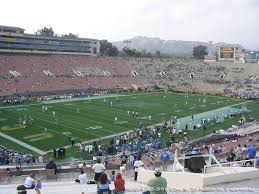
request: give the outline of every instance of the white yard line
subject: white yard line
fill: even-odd
[[[7,109],[11,108],[24,107],[31,106],[38,105],[40,104],[26,104],[22,105],[16,105],[8,106],[4,106],[0,107],[0,109]]]
[[[41,155],[45,155],[47,153],[37,148],[23,142],[10,136],[0,132],[0,136],[6,139],[8,139],[8,140],[18,144],[24,147],[37,153]]]
[[[231,107],[243,104],[246,104],[251,102],[253,101],[247,101],[245,102],[244,102],[236,104],[230,105],[222,108],[224,108]]]

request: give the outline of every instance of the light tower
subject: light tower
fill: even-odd
[[[129,40],[125,40],[123,41],[126,45],[126,48],[129,48],[129,44],[133,41]]]
[[[212,45],[213,41],[209,41],[209,55],[212,55]]]

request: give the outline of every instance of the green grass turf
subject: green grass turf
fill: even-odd
[[[189,98],[185,98],[185,94],[181,93],[168,93],[163,92],[159,93],[143,93],[129,94],[123,97],[119,97],[118,101],[114,98],[106,98],[106,102],[102,99],[97,99],[78,101],[50,104],[29,104],[24,106],[12,107],[6,107],[0,108],[0,128],[4,126],[13,127],[19,123],[19,118],[25,115],[30,115],[34,120],[33,124],[24,128],[13,130],[0,130],[0,132],[4,133],[20,140],[33,146],[46,151],[69,144],[69,137],[73,137],[79,142],[106,136],[130,130],[139,127],[140,121],[135,117],[128,115],[127,111],[139,111],[139,117],[145,117],[152,116],[152,120],[141,120],[144,125],[150,125],[160,123],[173,117],[171,116],[176,114],[179,118],[212,110],[245,102],[245,100],[223,97],[192,94],[189,94]],[[48,133],[52,133],[53,137],[36,141],[30,141],[30,139],[23,138],[30,135],[35,135],[43,132],[45,127],[48,129]],[[259,118],[258,102],[250,102],[245,106],[252,112],[246,113],[251,115],[255,118]],[[232,119],[220,124],[215,127],[225,128],[230,126],[235,123],[237,119]],[[189,133],[192,137],[198,137],[203,135],[203,131],[198,131]],[[126,122],[121,124],[114,124],[114,117],[118,117],[118,122]],[[42,112],[42,106],[48,106],[48,112]],[[56,112],[57,123],[53,117],[52,111]],[[21,146],[17,145],[17,150],[21,150]],[[71,135],[61,133],[68,131]],[[204,98],[206,98],[206,103],[202,103]],[[97,129],[92,129],[89,127],[97,127]],[[112,100],[113,106],[109,105]],[[2,144],[7,144],[7,140]],[[240,108],[241,104],[236,107]],[[181,109],[181,112],[176,111]],[[98,128],[99,125],[103,128]]]
[[[19,150],[21,152],[26,153],[30,153],[34,155],[38,155],[38,154],[28,149],[21,146],[19,146],[15,143],[6,139],[2,137],[0,137],[0,145],[1,145],[9,149],[17,151],[15,150]]]

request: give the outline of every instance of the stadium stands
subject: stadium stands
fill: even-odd
[[[222,94],[235,96],[239,96],[245,98],[259,98],[258,83],[258,78],[259,66],[255,63],[240,64],[231,62],[226,62],[206,63],[200,60],[186,59],[172,59],[150,58],[130,58],[129,63],[132,69],[132,72],[136,71],[146,84],[151,88],[160,88],[184,92],[206,93],[213,94]]]
[[[40,92],[51,92],[81,90],[86,90],[89,88],[104,89],[125,88],[129,89],[133,87],[133,85],[142,86],[142,82],[137,78],[133,78],[128,62],[120,58],[109,58],[66,55],[28,55],[2,54],[0,57],[0,86],[0,96],[4,96],[24,93],[29,94]]]
[[[0,145],[0,165],[10,165],[14,164],[18,166],[19,166],[26,163],[27,165],[31,164],[36,163],[36,158],[31,155],[32,154],[27,154],[14,151],[15,150],[10,150],[6,148],[5,147]]]
[[[258,79],[259,66],[255,63],[247,64],[243,64],[227,62],[207,63],[198,60],[186,59],[170,59],[148,58],[125,58],[97,57],[74,55],[50,55],[4,54],[0,54],[0,96],[5,96],[25,93],[30,94],[41,92],[50,92],[82,90],[86,90],[90,88],[97,89],[111,89],[124,88],[128,89],[147,88],[158,88],[167,89],[175,91],[201,93],[219,94],[223,95],[238,96],[244,98],[259,98]]]

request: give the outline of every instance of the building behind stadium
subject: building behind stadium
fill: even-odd
[[[81,55],[85,55],[98,56],[100,52],[100,41],[96,39],[78,38],[68,38],[60,37],[56,35],[52,37],[48,37],[39,35],[25,33],[25,29],[18,27],[0,26],[0,52],[17,53],[27,53],[50,54],[66,54]]]

